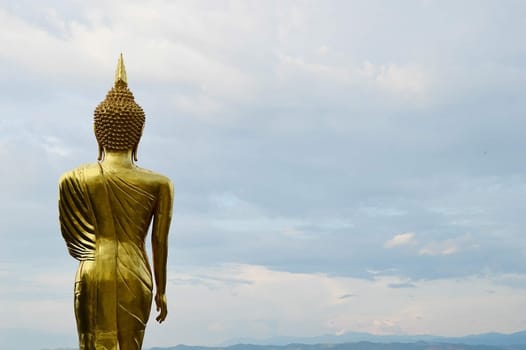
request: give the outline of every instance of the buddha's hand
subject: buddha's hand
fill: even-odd
[[[167,303],[166,294],[157,292],[155,296],[156,310],[159,311],[159,315],[155,319],[160,323],[162,323],[165,319],[167,315]]]

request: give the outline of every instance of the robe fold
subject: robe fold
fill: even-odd
[[[75,312],[79,336],[80,350],[137,350],[141,348],[145,328],[150,312],[152,297],[152,276],[144,245],[144,241],[153,215],[155,204],[155,196],[145,190],[137,183],[114,172],[105,172],[100,164],[82,166],[63,175],[59,185],[59,215],[62,233],[71,256],[80,261],[75,283]]]

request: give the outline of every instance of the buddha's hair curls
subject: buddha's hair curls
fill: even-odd
[[[126,83],[122,81],[117,81],[112,89],[107,94],[105,100],[100,103],[96,108],[94,112],[94,129],[96,138],[99,145],[99,154],[98,159],[102,160],[104,150],[113,151],[121,151],[132,150],[134,159],[137,160],[136,154],[139,141],[141,137],[145,121],[145,114],[142,108],[135,102],[133,94],[128,88]]]

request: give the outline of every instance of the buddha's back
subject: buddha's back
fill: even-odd
[[[167,305],[165,293],[168,234],[172,214],[173,188],[171,181],[165,176],[140,168],[135,165],[138,144],[141,136],[145,118],[142,108],[135,103],[133,94],[129,91],[121,55],[113,88],[95,110],[95,132],[99,146],[99,162],[80,166],[64,174],[59,181],[59,215],[61,231],[71,255],[80,261],[75,281],[75,308],[80,350],[141,350],[146,323],[150,313],[154,283],[156,288],[155,301],[159,314],[156,319],[161,323],[167,315]],[[152,222],[152,241],[153,277],[145,247],[145,240]]]
[[[94,338],[97,344],[110,348],[117,339],[123,348],[135,349],[137,345],[129,344],[124,348],[122,344],[142,342],[143,333],[150,313],[153,283],[150,265],[145,249],[145,241],[152,218],[158,226],[163,221],[162,216],[171,205],[172,184],[170,180],[164,176],[138,167],[124,168],[102,162],[81,166],[63,175],[60,182],[60,195],[62,211],[82,213],[80,202],[89,203],[86,208],[91,215],[74,217],[73,221],[79,223],[84,222],[93,227],[90,245],[91,253],[84,253],[94,258],[81,261],[76,278],[75,288],[76,312],[81,342],[88,348]],[[82,224],[75,231],[63,229],[80,245],[84,241]]]

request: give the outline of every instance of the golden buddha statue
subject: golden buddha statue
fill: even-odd
[[[133,95],[127,86],[126,74],[121,54],[118,64],[114,86],[95,110],[94,128],[99,147],[98,162],[80,166],[62,175],[59,181],[59,215],[62,233],[70,254],[80,262],[76,275],[74,291],[74,307],[81,350],[141,350],[145,328],[151,309],[153,284],[150,265],[145,248],[145,241],[150,224],[153,220],[151,235],[154,279],[156,287],[155,300],[158,313],[157,322],[163,322],[167,314],[167,306],[165,293],[168,234],[172,213],[173,185],[167,177],[136,166],[138,145],[144,125],[145,115],[141,107],[135,103]]]

